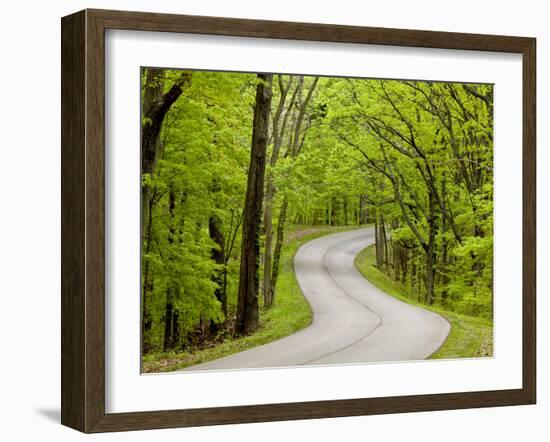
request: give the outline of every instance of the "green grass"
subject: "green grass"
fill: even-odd
[[[438,351],[430,357],[434,359],[493,356],[493,322],[486,319],[468,316],[446,310],[439,306],[427,306],[412,299],[406,295],[406,288],[391,278],[376,267],[375,250],[373,245],[363,250],[356,258],[356,265],[359,271],[374,285],[386,293],[404,302],[436,312],[446,318],[451,323],[451,330],[447,339]]]
[[[260,327],[258,331],[251,335],[234,339],[229,337],[219,345],[193,352],[173,352],[157,353],[146,355],[143,359],[142,370],[147,373],[172,371],[223,357],[271,342],[294,333],[310,325],[312,318],[312,312],[297,283],[293,267],[293,259],[296,252],[301,245],[315,238],[338,231],[350,230],[356,227],[345,227],[307,226],[291,225],[285,232],[286,240],[282,249],[281,266],[273,308],[266,310],[262,309],[260,316]]]

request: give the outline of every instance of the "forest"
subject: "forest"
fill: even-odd
[[[493,232],[493,85],[442,82],[323,77],[299,75],[216,72],[143,68],[141,73],[142,233],[141,309],[142,355],[145,360],[184,356],[252,336],[267,327],[263,319],[282,305],[281,272],[292,272],[292,265],[283,261],[301,234],[373,226],[375,239],[373,266],[414,302],[492,324]],[[290,326],[283,334],[297,331]]]

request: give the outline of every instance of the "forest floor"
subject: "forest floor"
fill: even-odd
[[[268,310],[262,309],[260,316],[260,327],[258,331],[251,335],[234,339],[230,337],[217,345],[192,352],[169,352],[149,354],[143,358],[142,367],[142,372],[147,373],[169,372],[220,358],[268,343],[292,334],[310,325],[312,320],[312,312],[299,287],[295,276],[293,266],[294,256],[301,245],[314,239],[332,233],[355,229],[356,226],[339,227],[290,225],[285,232],[285,240],[282,252],[281,267],[274,306]]]
[[[449,311],[439,306],[427,306],[406,295],[406,288],[391,278],[376,267],[375,247],[371,246],[363,250],[357,257],[355,262],[358,269],[371,283],[386,293],[404,302],[430,310],[444,316],[451,324],[451,331],[447,339],[440,349],[431,356],[432,359],[438,359],[489,357],[493,355],[493,322],[487,319],[464,315]]]

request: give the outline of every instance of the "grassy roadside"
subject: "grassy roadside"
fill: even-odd
[[[493,325],[491,320],[463,315],[449,311],[437,306],[427,306],[411,299],[404,295],[405,288],[375,267],[375,254],[374,245],[363,250],[356,258],[356,266],[366,279],[378,288],[404,302],[431,310],[445,317],[451,324],[451,331],[447,339],[440,349],[430,357],[433,359],[493,356]]]
[[[251,335],[235,339],[230,338],[216,346],[194,352],[174,352],[148,355],[143,358],[143,373],[166,372],[213,360],[262,345],[292,334],[308,326],[312,319],[312,312],[297,283],[293,268],[293,259],[296,252],[301,245],[315,238],[339,231],[349,230],[355,227],[297,226],[290,226],[285,233],[286,238],[285,245],[282,250],[281,266],[274,305],[270,310],[262,310],[260,317],[260,327],[258,331]]]

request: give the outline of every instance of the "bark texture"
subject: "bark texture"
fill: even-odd
[[[259,255],[260,249],[259,242],[264,184],[269,123],[272,93],[271,88],[272,74],[258,74],[259,81],[256,90],[251,149],[251,157],[248,175],[248,182],[243,219],[242,241],[237,312],[235,328],[235,333],[241,335],[248,334],[256,330],[259,324],[259,306],[258,302],[259,280],[258,274],[259,266]]]

